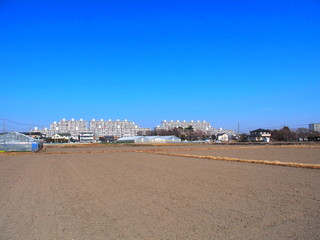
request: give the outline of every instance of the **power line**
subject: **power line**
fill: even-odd
[[[37,124],[29,123],[19,123],[9,119],[1,118],[0,119],[1,120],[13,123],[19,125],[34,126],[38,125]]]
[[[18,127],[10,124],[6,124],[5,126],[5,130],[8,131],[26,131],[26,128],[20,127],[22,126]]]

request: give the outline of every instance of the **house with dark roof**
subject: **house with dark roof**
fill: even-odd
[[[262,142],[270,142],[271,136],[271,131],[267,129],[262,129],[261,128],[251,131],[250,132],[249,141]]]
[[[20,133],[30,137],[37,139],[43,138],[44,134],[40,133],[42,132],[30,131],[32,132],[22,132]]]

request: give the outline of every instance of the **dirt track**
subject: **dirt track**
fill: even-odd
[[[18,155],[14,156],[0,155],[0,239],[217,239],[320,239],[319,223],[320,219],[320,170],[283,167],[219,161],[212,161],[190,158],[156,155],[148,153],[122,152],[113,153],[47,154]],[[318,149],[308,150],[308,161],[319,162]],[[299,154],[297,148],[289,148],[277,154],[292,156]],[[259,155],[260,149],[242,151],[242,157]],[[77,147],[65,151],[81,151]],[[52,149],[53,152],[62,150]]]

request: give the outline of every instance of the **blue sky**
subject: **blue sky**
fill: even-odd
[[[63,118],[106,119],[127,119],[145,127],[154,127],[164,120],[209,120],[213,126],[236,129],[239,121],[242,131],[260,127],[297,126],[320,121],[319,101],[320,76],[320,0],[285,1],[264,0],[258,1],[200,1],[11,1],[0,1],[0,62],[1,102],[0,118],[5,118],[24,123],[31,123],[41,127]]]

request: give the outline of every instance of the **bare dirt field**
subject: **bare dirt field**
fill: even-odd
[[[320,147],[304,146],[288,146],[290,147],[282,146],[275,146],[269,147],[263,146],[255,147],[243,147],[239,146],[237,147],[219,147],[203,150],[196,150],[198,149],[184,151],[186,150],[181,149],[172,152],[180,154],[190,154],[204,156],[220,156],[227,157],[244,159],[263,160],[273,161],[288,162],[303,163],[316,164],[320,164]]]
[[[258,148],[254,147],[242,148],[237,146],[232,148],[216,146],[123,146],[111,147],[95,145],[83,147],[50,147],[41,153],[12,155],[0,154],[0,239],[155,239],[320,239],[320,169],[314,169],[277,166],[181,157],[149,153],[152,149],[169,153],[181,153],[269,160],[319,164],[319,147]],[[137,149],[149,152],[135,152]]]

